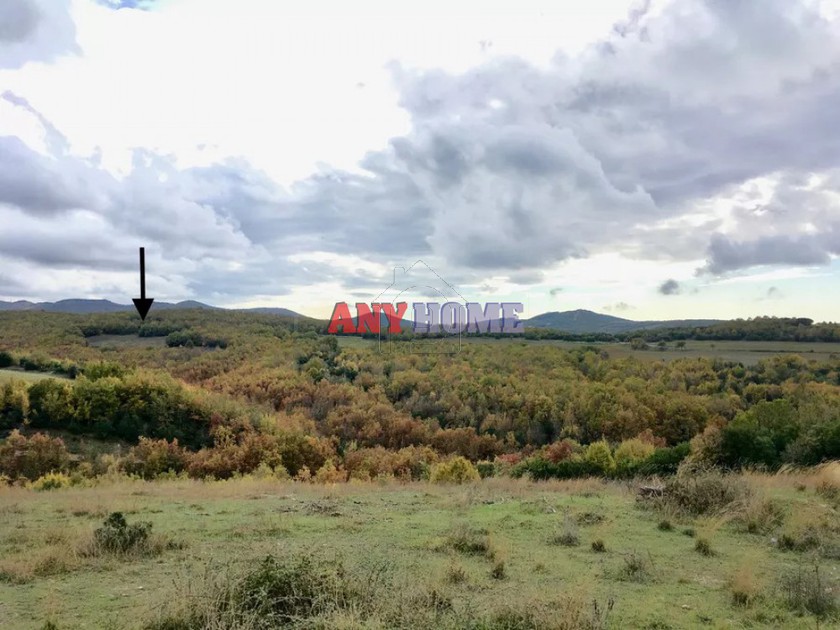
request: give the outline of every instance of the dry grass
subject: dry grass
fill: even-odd
[[[729,584],[733,605],[741,607],[746,607],[750,606],[760,598],[763,587],[761,582],[756,575],[755,570],[756,558],[746,558],[731,577]]]

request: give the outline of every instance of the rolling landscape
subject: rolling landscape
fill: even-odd
[[[374,340],[325,334],[325,321],[229,309],[152,309],[144,322],[131,312],[69,313],[22,311],[0,313],[0,472],[5,483],[0,489],[0,614],[6,627],[268,628],[279,627],[535,628],[673,627],[748,625],[810,628],[834,619],[840,555],[840,467],[830,461],[840,456],[840,345],[828,342],[697,340],[636,343],[473,337],[455,354],[382,353]],[[771,327],[781,338],[816,324],[771,318],[741,321],[741,336]]]
[[[406,0],[0,0],[0,630],[840,630],[840,0],[495,0],[479,3]]]

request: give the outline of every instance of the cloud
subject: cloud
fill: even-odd
[[[563,290],[563,288],[559,287],[555,287],[549,290],[549,294],[551,297],[555,297],[560,294]]]
[[[76,37],[75,25],[70,14],[70,0],[4,0],[0,5],[0,68],[18,68],[29,62],[49,62],[64,54],[79,52]]]
[[[664,282],[660,286],[658,290],[660,294],[667,296],[676,295],[680,293],[681,289],[680,283],[673,279],[669,279]]]
[[[603,307],[605,311],[610,312],[624,312],[634,310],[634,307],[629,304],[625,302],[619,302],[612,305],[607,305]]]
[[[519,285],[527,285],[538,284],[544,280],[544,273],[539,270],[528,270],[515,273],[509,275],[508,279],[511,283]]]
[[[766,265],[818,265],[827,264],[830,260],[830,252],[836,248],[828,246],[829,239],[822,235],[803,234],[799,235],[775,235],[747,241],[735,241],[723,235],[718,234],[713,236],[709,249],[709,260],[704,270],[714,274],[721,274],[731,271],[750,267]]]
[[[568,261],[607,253],[664,263],[708,260],[702,271],[716,276],[755,266],[825,264],[838,252],[840,207],[837,199],[840,111],[825,104],[840,101],[840,34],[837,24],[816,13],[810,3],[787,0],[686,0],[655,7],[646,3],[580,57],[559,57],[542,67],[511,57],[496,57],[463,73],[391,65],[392,78],[410,126],[379,149],[368,152],[353,171],[325,166],[286,190],[242,157],[185,168],[177,158],[138,148],[128,170],[117,177],[94,160],[74,155],[57,129],[19,94],[6,93],[3,100],[31,116],[45,132],[47,153],[38,153],[16,136],[0,137],[0,259],[28,262],[42,269],[126,270],[138,244],[159,252],[159,271],[199,298],[281,294],[295,287],[328,281],[359,291],[375,286],[376,275],[343,266],[339,259],[356,257],[381,266],[429,257],[447,276],[508,278],[519,285],[541,283],[545,270]],[[77,49],[67,1],[29,3],[7,0],[0,40],[0,67],[18,67],[29,61],[46,61]],[[776,181],[771,198],[747,200],[742,188],[761,178]],[[290,254],[329,252],[339,261],[291,261]],[[664,296],[680,293],[680,283],[670,279],[658,289]],[[112,19],[151,16],[100,10]],[[713,206],[716,200],[737,198],[724,213]],[[342,103],[318,103],[338,116]],[[134,6],[134,2],[107,2],[112,6]]]

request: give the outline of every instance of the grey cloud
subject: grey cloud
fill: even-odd
[[[20,280],[6,273],[0,272],[0,295],[11,296],[18,296],[24,294],[28,287]]]
[[[673,279],[669,279],[662,284],[658,289],[659,293],[663,295],[668,296],[679,294],[681,292],[681,288],[680,283]]]
[[[702,270],[715,274],[721,274],[731,271],[754,266],[782,264],[800,266],[818,265],[827,264],[830,260],[830,254],[826,246],[827,240],[821,235],[801,235],[793,236],[781,235],[771,236],[749,241],[734,241],[726,236],[718,234],[713,236],[709,248],[709,257],[706,267]]]
[[[41,18],[37,4],[29,0],[6,0],[0,6],[0,44],[21,42],[33,34]]]
[[[151,152],[138,152],[132,172],[118,181],[94,162],[66,155],[59,138],[52,138],[52,159],[31,151],[15,139],[0,139],[0,202],[43,220],[65,220],[80,208],[101,217],[114,231],[158,246],[170,260],[190,261],[195,267],[187,281],[195,292],[216,291],[233,296],[263,291],[281,292],[296,284],[330,278],[360,290],[372,286],[365,274],[285,261],[287,254],[316,251],[361,255],[379,263],[435,255],[455,275],[498,273],[526,278],[559,261],[606,252],[659,261],[709,259],[705,271],[716,274],[760,264],[812,264],[827,261],[839,240],[825,230],[838,216],[829,175],[838,167],[840,109],[825,104],[840,102],[840,35],[838,27],[815,14],[808,3],[789,0],[683,0],[654,13],[643,3],[614,33],[577,60],[559,59],[546,69],[513,58],[494,60],[457,76],[438,70],[419,72],[393,66],[394,79],[413,125],[410,132],[364,157],[356,173],[327,168],[286,190],[240,159],[186,170]],[[749,202],[733,211],[735,229],[713,217],[697,226],[697,206],[753,178],[783,176],[772,201],[757,215]],[[828,177],[818,191],[804,185],[812,172]],[[16,104],[37,115],[25,102]]]
[[[619,302],[612,305],[608,305],[604,306],[604,310],[608,312],[624,312],[635,309],[629,304],[625,302]]]
[[[50,214],[79,208],[102,209],[107,202],[107,192],[102,192],[113,188],[115,180],[109,175],[91,168],[83,161],[76,158],[46,157],[32,150],[16,137],[0,137],[0,202],[38,214]]]
[[[75,25],[70,14],[70,0],[4,0],[0,5],[0,68],[18,68],[29,62],[49,62],[64,54],[78,52],[79,48],[76,42]]]
[[[538,270],[528,270],[510,274],[508,277],[509,281],[515,284],[522,285],[527,285],[538,284],[544,280],[544,275],[542,271]]]

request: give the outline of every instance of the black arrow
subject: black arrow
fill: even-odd
[[[150,309],[154,300],[153,298],[146,298],[145,279],[145,247],[139,247],[140,267],[140,288],[141,298],[133,298],[133,302],[142,320],[144,320]]]

